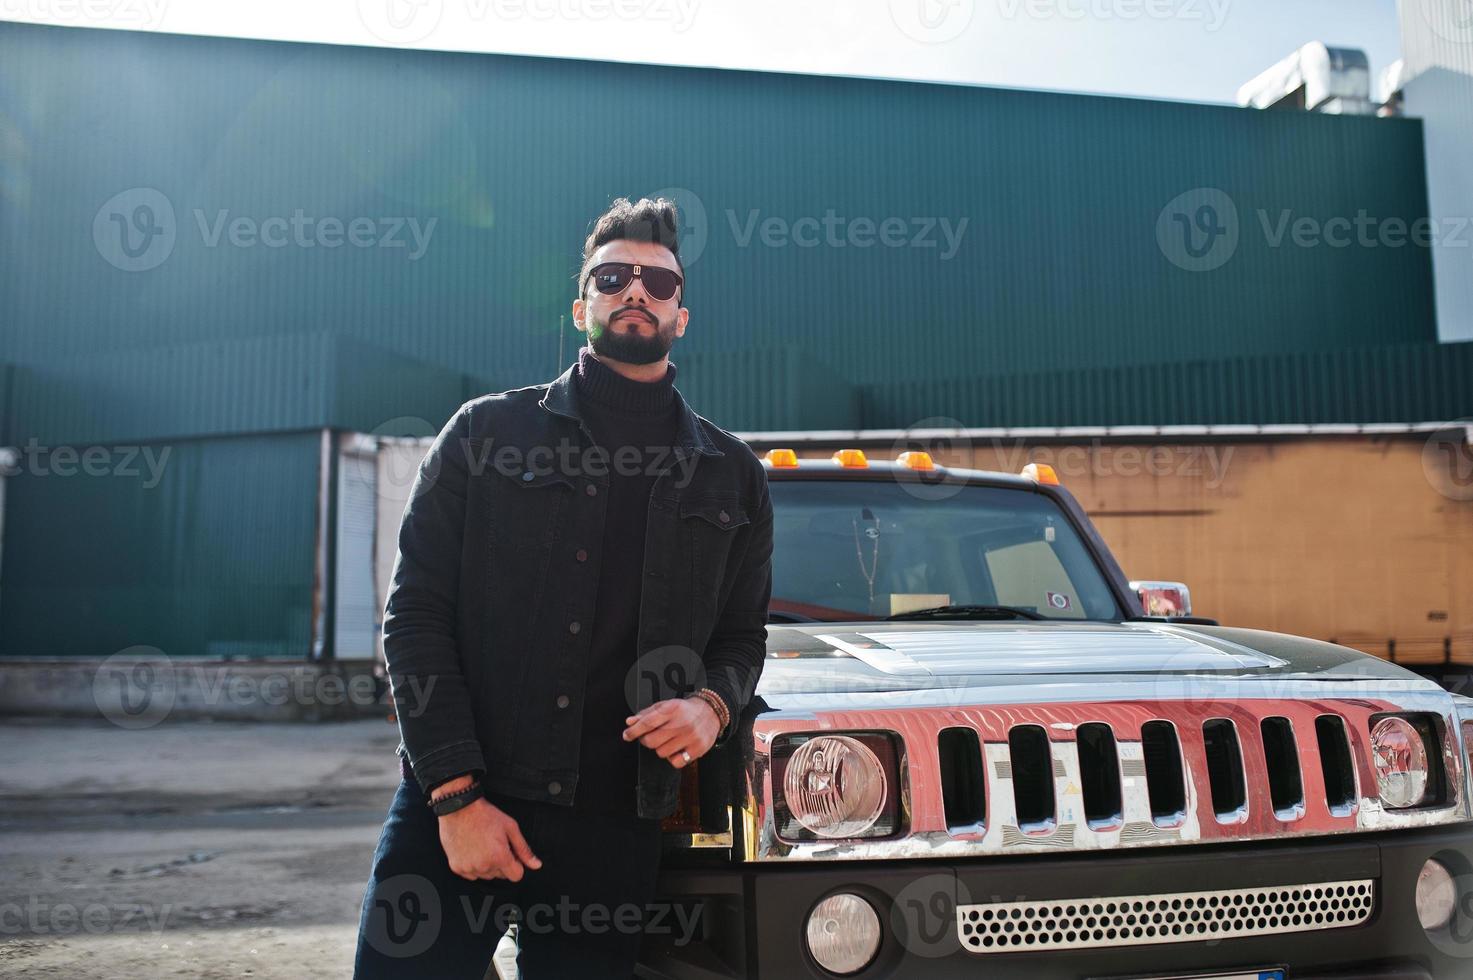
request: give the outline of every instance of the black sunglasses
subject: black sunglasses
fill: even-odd
[[[590,270],[589,276],[598,292],[605,294],[615,294],[626,288],[633,279],[639,279],[647,292],[654,300],[663,301],[671,299],[683,284],[683,278],[674,271],[656,266],[648,266],[618,262],[602,263]]]

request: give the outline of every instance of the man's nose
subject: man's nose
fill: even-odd
[[[625,303],[638,303],[642,305],[649,305],[651,299],[639,278],[632,278],[622,298]]]

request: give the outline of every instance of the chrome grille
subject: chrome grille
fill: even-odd
[[[1374,882],[1363,880],[1063,901],[968,904],[957,908],[958,935],[964,948],[974,953],[990,954],[1042,949],[1063,950],[1179,943],[1348,928],[1368,921],[1375,908]]]

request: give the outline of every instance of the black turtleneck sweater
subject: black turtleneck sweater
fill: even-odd
[[[638,744],[622,740],[625,719],[634,712],[627,701],[625,679],[636,661],[648,501],[656,477],[655,464],[668,468],[678,422],[674,389],[675,365],[670,365],[663,379],[653,382],[632,381],[602,363],[585,346],[580,352],[573,376],[580,412],[597,445],[606,451],[609,486],[585,693],[578,780],[574,806],[585,811],[636,819]],[[633,450],[624,447],[634,447],[640,453],[633,464],[616,456],[622,447],[626,457],[634,458]]]

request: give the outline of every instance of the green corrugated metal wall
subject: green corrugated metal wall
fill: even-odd
[[[146,489],[137,478],[20,475],[8,483],[3,565],[0,565],[0,654],[106,654],[140,642],[176,655],[305,656],[310,642],[319,429],[431,431],[473,394],[546,380],[558,370],[560,318],[567,315],[582,233],[613,195],[680,188],[693,320],[676,353],[682,388],[702,413],[731,429],[900,427],[949,415],[965,425],[1419,420],[1473,415],[1468,345],[1436,347],[1429,260],[1416,248],[1271,248],[1257,214],[1413,219],[1427,213],[1421,128],[1417,121],[1298,114],[942,85],[0,25],[0,439],[14,445],[151,444],[171,451],[164,482]],[[424,255],[410,262],[406,248],[251,247],[209,242],[210,228],[240,216],[435,220]],[[1241,219],[1241,241],[1231,262],[1193,274],[1167,262],[1156,242],[1156,219],[1179,193],[1216,187],[1233,199]],[[952,257],[933,247],[764,244],[764,219],[968,222]],[[113,197],[156,189],[174,212],[172,250],[157,268],[126,273],[103,259]],[[562,324],[565,363],[581,336]]]
[[[1421,127],[1416,121],[1326,116],[944,85],[151,35],[0,24],[0,110],[7,128],[0,301],[7,313],[7,357],[47,377],[24,409],[47,420],[81,396],[146,428],[174,429],[178,414],[152,391],[153,351],[197,344],[301,344],[300,334],[328,332],[501,389],[550,376],[582,231],[612,195],[680,186],[696,195],[686,247],[705,246],[690,264],[692,324],[678,351],[687,355],[802,355],[848,386],[893,386],[940,376],[990,383],[1018,375],[1434,342],[1429,257],[1419,248],[1270,248],[1256,215],[1419,217],[1426,213]],[[400,248],[208,247],[203,231],[223,218],[289,216],[298,208],[311,217],[414,217],[438,222],[419,261]],[[1156,243],[1157,216],[1179,192],[1208,185],[1228,192],[1241,214],[1242,240],[1232,260],[1215,272],[1191,273],[1168,263]],[[968,221],[954,258],[934,247],[762,245],[761,220],[826,216]],[[111,196],[139,186],[162,191],[176,212],[177,239],[166,262],[146,272],[126,273],[104,262],[93,242],[94,217]],[[717,420],[768,419],[780,428],[813,428],[812,407],[793,397],[773,407],[761,385],[723,382],[711,381],[698,406]],[[231,410],[241,431],[286,425],[281,379],[263,383],[243,372]],[[380,419],[405,414],[405,385],[356,398],[356,407]],[[119,351],[139,352],[104,385],[67,383],[75,359],[103,370]],[[908,419],[865,414],[850,425],[897,425]],[[599,120],[602,105],[617,106],[619,127]],[[1374,421],[1350,401],[1347,420]]]
[[[305,657],[309,651],[314,574],[319,434],[307,433],[152,444],[153,465],[140,452],[129,461],[115,448],[107,475],[84,476],[77,461],[23,463],[20,474],[7,479],[4,560],[0,575],[0,653],[9,656],[107,656],[134,645],[155,646],[170,656]]]

